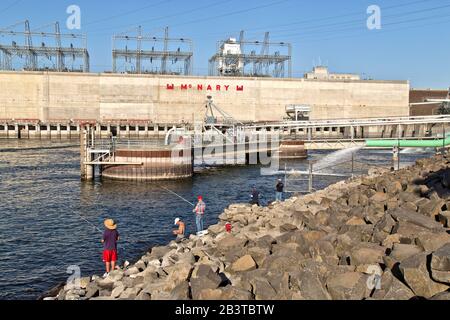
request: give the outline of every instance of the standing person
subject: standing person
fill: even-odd
[[[117,252],[117,242],[120,238],[117,229],[117,224],[111,219],[104,220],[105,230],[103,234],[102,242],[104,247],[103,255],[103,259],[106,268],[106,272],[103,277],[107,277],[111,271],[114,271],[118,257]]]
[[[279,202],[283,201],[284,184],[283,183],[281,179],[278,179],[278,181],[276,187],[276,201]]]
[[[204,226],[203,222],[204,224],[203,218],[204,220],[204,215],[206,207],[205,203],[203,201],[203,197],[201,196],[198,197],[198,202],[196,206],[193,211],[196,215],[196,219],[197,233],[203,232]]]
[[[253,186],[251,195],[251,199],[250,204],[260,206],[260,194],[258,190],[257,191],[256,186]]]
[[[178,228],[177,230],[173,230],[173,234],[177,236],[177,237],[176,241],[178,242],[182,241],[185,237],[185,225],[184,223],[180,218],[176,218],[174,224],[179,227]]]

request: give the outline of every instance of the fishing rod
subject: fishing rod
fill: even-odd
[[[84,221],[93,227],[101,233],[103,233],[103,231],[101,230],[95,225],[82,216],[77,211],[77,215]]]
[[[190,204],[191,206],[195,207],[195,204],[194,204],[183,197],[175,192],[163,186],[161,186],[161,188],[172,194],[186,202]]]

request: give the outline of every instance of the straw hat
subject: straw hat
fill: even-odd
[[[107,229],[111,230],[115,230],[117,227],[117,225],[114,220],[110,219],[108,219],[104,221],[104,224]]]

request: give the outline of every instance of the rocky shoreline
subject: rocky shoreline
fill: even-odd
[[[450,300],[450,183],[449,172],[450,156],[436,156],[430,159],[418,160],[415,165],[396,172],[381,172],[374,170],[368,175],[332,185],[324,190],[300,197],[293,197],[283,202],[264,207],[236,204],[229,206],[219,217],[220,222],[208,228],[209,234],[200,238],[193,235],[182,243],[171,242],[166,246],[155,247],[138,261],[124,270],[115,270],[105,279],[96,276],[82,278],[77,289],[68,283],[52,300],[107,300],[126,299],[149,300],[255,300],[297,300],[388,299],[392,300],[425,299]],[[227,234],[225,226],[228,222],[232,224],[232,232]]]

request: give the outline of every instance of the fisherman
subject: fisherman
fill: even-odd
[[[250,204],[260,206],[260,193],[257,191],[256,186],[253,186],[251,195],[251,199]]]
[[[193,211],[196,215],[196,220],[197,234],[203,231],[204,229],[204,223],[203,218],[204,220],[204,215],[206,207],[205,203],[203,202],[203,198],[202,196],[198,196],[198,202]]]
[[[176,242],[181,242],[185,237],[185,225],[183,221],[182,222],[180,218],[176,218],[174,222],[174,225],[178,226],[178,228],[177,230],[173,230],[173,234],[177,236]]]
[[[117,242],[120,238],[117,229],[117,225],[114,220],[110,219],[106,219],[104,222],[105,230],[103,234],[102,242],[104,247],[103,254],[103,261],[106,267],[106,272],[103,277],[106,278],[111,271],[115,270],[117,259],[118,261],[117,248]]]
[[[283,184],[281,179],[278,179],[278,181],[276,187],[276,201],[279,202],[283,201],[284,184]]]

